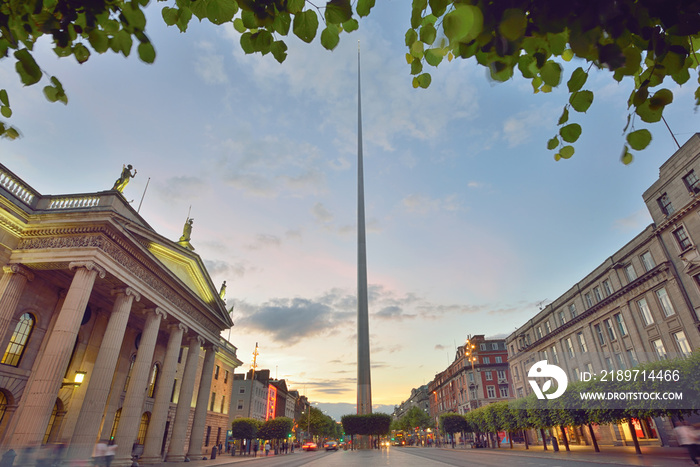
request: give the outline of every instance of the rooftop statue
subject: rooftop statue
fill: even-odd
[[[194,247],[190,244],[192,228],[193,223],[194,219],[188,217],[183,227],[183,233],[177,243],[186,248],[194,251]]]
[[[223,300],[225,299],[226,291],[226,280],[225,282],[224,280],[219,293],[221,299]]]
[[[137,172],[134,168],[133,173],[131,173],[132,165],[128,165],[124,166],[120,177],[116,180],[112,189],[122,193],[125,188],[129,182],[131,178],[135,177]]]

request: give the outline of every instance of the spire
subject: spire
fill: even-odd
[[[364,198],[362,125],[360,68],[360,48],[358,40],[358,219],[357,224],[358,230],[358,353],[357,402],[357,413],[361,415],[372,413],[371,388],[368,311],[368,293],[367,278]]]

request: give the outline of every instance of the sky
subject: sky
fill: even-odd
[[[138,170],[123,194],[158,233],[177,241],[189,213],[194,220],[191,243],[204,261],[216,287],[227,280],[227,304],[234,307],[234,328],[221,334],[237,347],[243,373],[249,369],[255,344],[259,344],[258,364],[317,404],[344,403],[354,406],[356,399],[356,257],[357,41],[361,42],[365,190],[373,403],[382,411],[409,398],[411,389],[428,383],[454,359],[456,349],[470,335],[507,336],[539,311],[538,306],[553,301],[651,223],[641,195],[657,179],[659,166],[678,149],[664,124],[648,125],[636,119],[635,129],[650,128],[654,141],[627,167],[620,162],[631,82],[616,83],[608,72],[593,72],[585,87],[595,92],[595,102],[585,115],[572,112],[571,119],[584,127],[573,158],[556,162],[546,145],[568,98],[565,85],[549,94],[533,94],[530,83],[518,75],[506,83],[493,83],[473,61],[455,60],[432,70],[432,85],[426,90],[413,88],[403,37],[410,24],[409,2],[387,1],[378,3],[356,32],[344,35],[334,52],[290,37],[287,61],[280,65],[272,56],[244,55],[234,28],[192,21],[186,34],[165,26],[160,16],[161,2],[149,5],[147,32],[158,54],[153,65],[112,53],[93,56],[81,66],[73,58],[57,59],[46,41],[34,53],[42,69],[61,80],[70,100],[68,106],[46,102],[40,85],[23,88],[10,61],[0,63],[0,78],[11,96],[12,122],[23,133],[19,141],[0,140],[0,161],[42,194],[87,193],[110,189],[126,163]],[[676,100],[665,112],[666,120],[681,145],[699,128],[692,87],[669,83]],[[566,64],[565,80],[579,63]]]

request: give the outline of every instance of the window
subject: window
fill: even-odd
[[[673,334],[674,339],[679,352],[681,353],[683,357],[688,357],[691,353],[691,349],[685,335],[683,331],[678,332]]]
[[[173,403],[176,403],[175,397],[177,389],[177,379],[174,379],[172,390],[171,397],[170,401]]]
[[[551,326],[549,321],[545,322],[545,328],[546,334],[552,333],[551,332]]]
[[[500,356],[496,356],[495,359],[495,363],[502,363],[502,357]]]
[[[524,396],[523,392],[523,388],[518,388],[517,391],[517,397],[519,398],[523,398]]]
[[[214,379],[217,380],[218,380],[219,377],[220,367],[221,366],[217,365],[215,367]]]
[[[147,397],[152,398],[154,397],[157,384],[158,380],[159,370],[158,364],[154,364],[152,370],[148,388]]]
[[[612,294],[613,293],[611,285],[609,280],[605,280],[602,284],[603,284],[603,288],[606,296],[608,296]]]
[[[216,444],[217,446],[220,442],[221,434],[221,427],[218,427],[217,430]]]
[[[564,311],[559,311],[559,315],[560,325],[564,325],[566,323],[566,319]]]
[[[637,303],[644,322],[645,326],[649,326],[649,325],[654,323],[652,315],[647,303],[646,299],[643,298],[639,300],[638,299]]]
[[[214,411],[215,404],[216,394],[215,392],[212,392],[211,397],[209,410],[212,411]]]
[[[492,380],[492,372],[490,371],[486,371],[485,374],[485,380],[490,381]]]
[[[634,281],[637,277],[636,273],[632,264],[631,263],[625,267],[625,273],[628,280],[628,282],[630,282]]]
[[[497,373],[497,377],[499,381],[505,380],[506,378],[505,370],[498,370]]]
[[[584,332],[579,332],[578,334],[577,332],[577,337],[579,345],[580,351],[583,353],[587,352],[587,347],[583,333]]]
[[[183,352],[184,348],[182,347],[181,346],[179,351],[178,358],[178,363],[181,363]]]
[[[487,345],[483,343],[481,344],[480,345],[480,350],[484,351],[487,350],[486,346]]]
[[[121,412],[121,408],[115,412],[115,414],[112,427],[110,434],[110,440],[113,440],[116,434],[117,429],[119,424]]]
[[[675,311],[665,288],[662,288],[655,291],[661,305],[664,315],[667,317],[675,314]]]
[[[659,361],[660,360],[664,360],[668,357],[667,356],[665,348],[661,339],[657,339],[657,340],[652,341],[652,346],[656,355]]]
[[[474,383],[474,374],[470,372],[468,375],[468,379],[470,383]]]
[[[545,360],[548,360],[548,357],[547,350],[543,350],[542,352],[544,361]]]
[[[225,395],[223,395],[221,399],[220,409],[220,413],[224,414],[225,412]]]
[[[243,403],[244,403],[242,399],[239,399],[237,403],[237,410],[243,410]]]
[[[1,390],[0,393],[0,423],[2,422],[7,406],[7,399],[5,395]]]
[[[595,287],[593,291],[594,291],[594,295],[596,299],[597,302],[600,302],[602,299],[602,295],[599,287]]]
[[[691,170],[687,175],[682,178],[686,186],[691,193],[696,193],[700,192],[700,181],[694,171],[695,170]]]
[[[580,374],[580,370],[578,368],[574,368],[574,377],[575,381],[580,381],[581,379]]]
[[[595,324],[594,327],[596,334],[598,337],[598,338],[600,345],[605,345],[605,340],[604,335],[601,328],[600,324]]]
[[[671,215],[675,210],[672,205],[670,199],[667,195],[667,193],[663,193],[657,200],[659,206],[662,212],[667,216]]]
[[[627,335],[627,331],[625,323],[621,313],[614,314],[614,318],[616,322],[621,336],[623,337]]]
[[[655,267],[655,264],[652,257],[650,252],[648,251],[641,255],[641,259],[644,266],[645,271],[649,271]]]
[[[49,441],[51,434],[53,430],[57,415],[59,410],[58,401],[54,405],[52,411],[42,442],[43,445],[46,445]],[[6,405],[6,398],[5,403]],[[1,396],[4,397],[4,395]],[[3,412],[4,414],[4,409]]]
[[[626,351],[627,355],[630,362],[631,367],[636,367],[639,363],[639,362],[637,358],[636,353],[633,349],[629,349]]]
[[[626,369],[626,366],[623,357],[621,353],[616,353],[615,356],[618,366],[619,369],[624,370]]]
[[[493,343],[491,344],[492,350],[498,350],[499,346],[498,348],[498,343]]]
[[[209,446],[209,444],[211,433],[211,426],[207,426],[205,441],[205,446]]]
[[[680,227],[680,228],[672,232],[678,244],[681,251],[683,251],[691,247],[692,243],[690,240],[684,227]]]
[[[509,397],[508,387],[506,386],[501,386],[499,389],[500,393],[500,397],[505,398]]]
[[[573,358],[575,356],[573,347],[572,342],[570,337],[568,337],[567,339],[566,337],[565,344],[566,348],[569,358]]]
[[[511,356],[515,355],[515,352],[514,347],[511,343],[510,350],[510,354]]]
[[[470,398],[473,399],[477,399],[477,390],[475,389],[470,389]]]
[[[553,345],[552,350],[552,360],[554,364],[558,364],[558,358],[557,354],[556,349]]]
[[[606,366],[608,371],[614,371],[615,369],[612,359],[613,358],[607,357],[605,357]]]
[[[18,366],[25,349],[28,340],[35,324],[35,318],[29,313],[24,313],[20,318],[13,332],[3,357],[1,363],[16,367]]]
[[[611,342],[612,341],[616,340],[616,336],[613,325],[611,319],[606,319],[605,321],[604,319],[604,324]]]
[[[227,384],[229,373],[229,371],[227,370],[225,370],[224,377],[224,384]]]
[[[483,357],[482,358],[482,363],[485,364],[490,364],[490,357],[485,357],[487,356]]]
[[[572,303],[569,305],[569,309],[572,319],[576,317],[577,316],[577,312],[576,307],[574,303]]]
[[[586,293],[584,296],[586,301],[587,307],[589,308],[593,306],[593,303],[592,298],[590,293]]]
[[[589,374],[593,374],[593,368],[591,363],[586,363],[586,370]]]
[[[488,398],[495,398],[496,396],[495,386],[487,386],[487,392]]]
[[[141,417],[137,438],[137,444],[142,445],[145,443],[145,438],[150,421],[150,412],[144,412]]]
[[[136,357],[135,353],[131,358],[129,368],[127,374],[123,391],[127,391],[129,384],[134,365]]]
[[[541,339],[543,336],[541,327],[537,327],[536,330],[536,334],[538,339]]]
[[[244,387],[240,387],[239,390],[239,394],[243,394],[245,393],[245,389]]]

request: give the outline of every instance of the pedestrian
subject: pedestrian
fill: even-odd
[[[107,452],[107,448],[108,448],[107,444],[104,440],[100,440],[96,445],[93,454],[93,463],[96,467],[100,467],[105,465],[105,459]]]
[[[268,456],[270,451],[271,446],[270,445],[269,441],[266,441],[265,446],[264,444],[265,455]]]
[[[259,449],[259,445],[257,440],[256,439],[253,445],[253,449],[254,457],[257,457],[257,453]]]
[[[104,464],[106,467],[110,467],[111,464],[116,454],[117,446],[114,442],[113,438],[111,441],[110,439],[109,445],[106,447],[104,459]]]
[[[697,431],[684,420],[682,420],[674,429],[677,440],[680,446],[686,447],[689,455],[694,464],[698,465],[699,463],[697,458],[700,453],[700,440]]]

